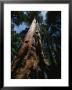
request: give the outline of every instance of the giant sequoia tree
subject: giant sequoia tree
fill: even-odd
[[[59,38],[61,37],[60,34],[61,33],[60,28],[61,24],[60,26],[61,15],[59,11],[58,12],[52,11],[54,12],[47,12],[46,14],[46,18],[47,19],[43,20],[43,16],[44,18],[43,14],[42,16],[40,11],[30,11],[24,12],[12,11],[11,14],[11,33],[12,31],[11,38],[12,36],[11,41],[12,45],[11,52],[11,61],[12,59],[11,68],[11,74],[12,78],[17,78],[17,79],[21,78],[25,79],[26,78],[40,79],[41,78],[60,78],[60,61],[61,63],[60,56],[60,43],[61,39]],[[18,25],[23,24],[21,23],[25,22],[27,26],[27,28],[19,33],[17,33],[14,30],[15,25],[20,26]]]

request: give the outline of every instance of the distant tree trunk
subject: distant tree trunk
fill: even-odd
[[[16,78],[19,79],[24,78],[28,78],[29,74],[33,71],[37,71],[39,67],[42,69],[43,69],[45,65],[44,60],[43,52],[42,48],[41,39],[39,31],[39,26],[37,22],[36,23],[36,19],[34,19],[29,30],[28,31],[24,39],[24,40],[23,44],[19,50],[18,54],[17,55],[14,60],[12,60],[11,70],[12,74],[12,78]],[[17,68],[18,62],[22,62],[20,60],[22,59],[23,60],[22,65],[22,66]]]

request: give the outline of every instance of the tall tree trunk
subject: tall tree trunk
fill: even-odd
[[[39,66],[41,69],[44,68],[45,65],[44,60],[42,48],[41,39],[39,31],[39,26],[37,22],[36,23],[36,19],[34,19],[29,30],[26,35],[24,39],[24,40],[23,44],[19,50],[18,54],[17,55],[13,61],[12,62],[12,67],[11,65],[12,70],[11,68],[12,76],[14,75],[14,78],[20,79],[19,78],[21,79],[22,78],[28,78],[29,74],[33,71],[37,71]],[[22,66],[18,68],[15,67],[18,65],[18,61],[19,63],[22,58],[23,61]]]

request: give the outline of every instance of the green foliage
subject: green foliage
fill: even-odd
[[[33,19],[36,18],[39,23],[43,22],[42,21],[42,17],[40,13],[42,12],[39,11],[11,11],[11,42],[12,50],[11,48],[12,56],[12,60],[13,58],[13,57],[17,54],[18,50],[19,49],[21,45],[24,40],[24,38],[29,28],[27,28],[19,33],[19,34],[15,32],[17,31],[14,31],[14,27],[17,25],[18,27],[21,23],[22,25],[22,22],[24,22],[28,25],[30,25],[31,24]]]
[[[11,56],[13,60],[14,57],[17,53],[22,44],[22,43],[24,40],[24,38],[26,34],[28,31],[29,27],[19,33],[19,34],[14,31],[14,27],[15,25],[19,25],[23,23],[21,22],[25,22],[27,25],[31,25],[33,19],[36,18],[36,19],[40,26],[40,32],[42,44],[42,48],[44,53],[44,57],[48,62],[50,66],[55,65],[57,65],[57,69],[60,74],[61,55],[61,12],[59,11],[60,12],[56,11],[51,11],[47,12],[46,16],[46,20],[44,22],[43,20],[43,16],[42,16],[40,11],[26,11],[28,12],[24,11],[25,12],[21,11],[12,11],[11,14],[11,48],[12,46],[11,51]],[[52,68],[54,67],[50,67],[54,70],[56,70]],[[27,48],[26,51],[28,51]]]
[[[60,47],[60,43],[61,45],[60,40],[61,40],[60,37],[55,37],[57,36],[56,32],[58,31],[57,27],[56,29],[57,21],[60,26],[60,22],[58,22],[58,19],[61,19],[61,12],[59,11],[60,12],[55,11],[47,12],[46,16],[46,20],[44,21],[43,22],[43,18],[40,11],[26,11],[28,12],[24,11],[25,12],[21,11],[12,11],[11,14],[12,25],[11,26],[12,30],[11,34],[12,32],[11,36],[12,40],[11,38],[12,44],[11,43],[12,47],[12,48],[16,50],[14,51],[13,49],[12,51],[16,56],[16,53],[14,52],[18,52],[18,48],[19,49],[21,45],[21,41],[25,39],[24,38],[29,28],[27,28],[20,33],[18,35],[13,29],[15,25],[16,23],[16,25],[20,25],[22,22],[26,22],[27,24],[31,24],[32,21],[35,17],[36,19],[39,23],[40,27],[40,30],[42,45],[44,53],[44,56],[47,57],[48,61],[54,63],[54,60],[56,61],[58,61],[54,59],[56,59],[57,59],[56,54],[58,51],[60,52],[60,49],[59,50],[58,46]],[[59,36],[60,34],[61,30],[60,32],[59,30]],[[53,36],[54,35],[56,36]]]
[[[40,13],[42,12],[38,11],[23,11],[25,12],[21,11],[11,11],[11,18],[12,22],[16,24],[17,25],[19,25],[23,23],[21,22],[26,22],[27,24],[31,24],[32,20],[35,18],[39,21],[37,22],[42,22],[42,17]]]

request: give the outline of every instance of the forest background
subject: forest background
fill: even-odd
[[[43,51],[45,60],[45,62],[48,67],[49,68],[47,72],[48,72],[47,75],[48,73],[48,78],[61,78],[61,11],[11,11],[11,60],[13,60],[13,59],[17,54],[18,51],[22,44],[22,41],[29,29],[32,22],[35,17],[37,21],[38,22],[40,27],[40,31],[42,46]]]

